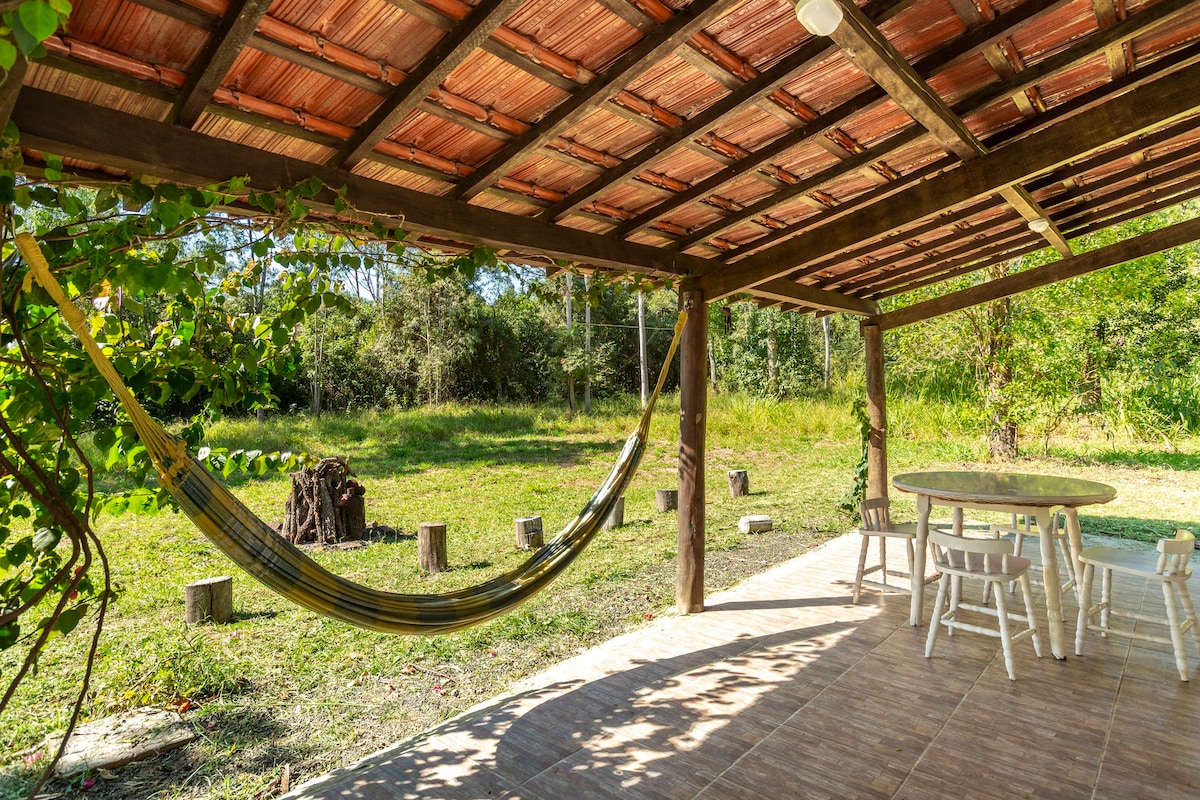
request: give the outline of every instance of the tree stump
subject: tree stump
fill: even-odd
[[[228,576],[221,576],[190,583],[185,586],[185,620],[187,624],[196,624],[208,619],[217,624],[228,624],[232,616],[232,579]]]
[[[438,522],[419,522],[417,536],[419,568],[423,571],[431,573],[438,573],[446,570],[448,566],[446,532],[446,524]]]
[[[541,516],[530,516],[515,519],[515,528],[516,548],[523,550],[535,549],[542,547],[544,543],[543,534],[543,524]]]
[[[286,511],[282,532],[283,537],[294,544],[315,543],[331,545],[342,541],[363,539],[365,531],[365,511],[364,488],[352,478],[347,463],[340,458],[324,458],[313,468],[291,473],[292,488],[286,504]]]
[[[729,485],[731,497],[735,499],[749,494],[749,482],[747,470],[729,470],[728,475]]]
[[[678,509],[678,489],[656,489],[656,507],[659,512],[665,512]]]
[[[624,523],[624,515],[625,497],[621,496],[617,500],[613,507],[603,521],[601,526],[603,530],[607,530],[621,527]]]

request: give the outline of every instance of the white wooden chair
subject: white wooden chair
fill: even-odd
[[[1172,538],[1159,539],[1156,554],[1135,552],[1104,546],[1086,547],[1079,556],[1083,569],[1080,605],[1076,636],[1076,654],[1081,656],[1085,630],[1097,631],[1103,636],[1111,634],[1147,641],[1171,644],[1181,680],[1189,681],[1187,656],[1183,634],[1190,629],[1195,643],[1200,651],[1200,626],[1187,584],[1191,574],[1190,556],[1195,548],[1195,537],[1191,532],[1181,530]],[[1165,602],[1166,618],[1112,609],[1112,575],[1114,571],[1135,575],[1160,582]],[[1112,628],[1109,619],[1114,616],[1168,626],[1170,638],[1141,631]],[[1102,591],[1100,603],[1092,604],[1092,580],[1096,566],[1102,570]],[[1185,612],[1182,623],[1176,601],[1177,597]]]
[[[860,502],[861,526],[855,530],[862,538],[859,560],[853,589],[852,602],[858,604],[864,576],[879,572],[882,585],[886,585],[888,575],[909,579],[911,587],[914,553],[913,548],[917,530],[917,523],[893,523],[890,519],[888,498],[875,498]],[[906,549],[908,572],[887,569],[886,548],[888,539],[904,540]],[[879,543],[879,563],[867,568],[866,564],[869,546],[871,539],[877,539]],[[937,580],[936,575],[925,579],[925,584]]]
[[[1036,656],[1041,657],[1040,641],[1029,575],[1030,559],[1013,555],[1014,543],[1004,539],[980,539],[961,537],[932,529],[928,534],[935,564],[941,575],[926,645],[926,658],[932,657],[939,628],[944,625],[950,634],[957,629],[1001,638],[1005,664],[1010,680],[1015,680],[1012,644],[1025,638],[1031,638]],[[995,586],[996,608],[961,602],[961,582],[964,577]],[[1008,611],[1003,584],[1016,580],[1021,586],[1025,608],[1023,615]],[[972,611],[997,618],[999,628],[993,629],[958,620],[960,610]],[[1010,622],[1024,623],[1027,627],[1014,635],[1010,629]]]
[[[1077,578],[1075,572],[1074,561],[1071,557],[1069,539],[1066,529],[1066,516],[1060,511],[1051,516],[1051,534],[1062,557],[1061,561],[1066,580],[1061,587],[1063,592],[1076,586]],[[1025,537],[1040,537],[1040,532],[1035,520],[1030,515],[1020,515],[1013,513],[1010,526],[992,526],[991,531],[998,536],[1012,534],[1014,538],[1014,555],[1021,556]],[[1031,575],[1031,582],[1036,585],[1042,585],[1041,579]],[[1016,583],[1010,586],[1010,592],[1015,594]],[[984,602],[988,602],[986,592]]]

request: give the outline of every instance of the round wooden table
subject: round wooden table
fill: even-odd
[[[1115,489],[1105,484],[1086,480],[1033,474],[955,471],[951,472],[921,472],[898,475],[892,479],[896,489],[917,494],[918,523],[912,575],[924,576],[930,511],[933,505],[950,507],[953,511],[955,534],[962,535],[963,508],[1029,515],[1037,520],[1046,598],[1051,651],[1056,658],[1065,658],[1061,590],[1056,555],[1051,533],[1051,515],[1061,508],[1066,519],[1072,560],[1076,559],[1082,547],[1080,528],[1076,509],[1080,506],[1110,502],[1116,495]],[[924,581],[914,578],[912,584],[912,604],[910,610],[910,625],[922,625],[924,597]]]

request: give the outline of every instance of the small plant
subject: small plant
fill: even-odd
[[[871,427],[870,419],[867,413],[865,400],[861,397],[854,400],[851,410],[851,414],[858,426],[860,437],[860,458],[855,467],[853,481],[846,493],[839,502],[838,508],[846,512],[852,521],[856,521],[859,514],[859,504],[866,497],[868,474],[868,446]]]

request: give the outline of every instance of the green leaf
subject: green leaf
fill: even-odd
[[[86,612],[88,606],[82,605],[78,607],[64,610],[58,617],[53,626],[53,631],[61,635],[67,634],[74,630]]]
[[[6,71],[11,70],[15,64],[17,55],[17,49],[6,39],[0,39],[0,67]]]
[[[39,42],[54,34],[58,27],[59,21],[58,15],[48,3],[37,0],[28,0],[20,5],[18,9],[18,17],[25,30]]]
[[[14,621],[4,625],[0,625],[0,649],[5,649],[13,645],[20,638],[20,626]]]

